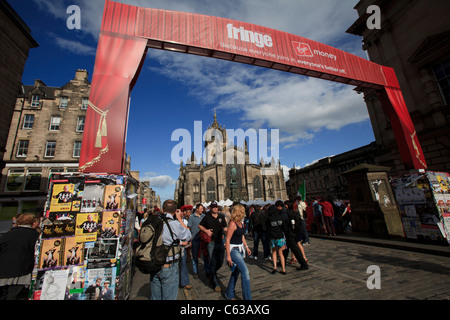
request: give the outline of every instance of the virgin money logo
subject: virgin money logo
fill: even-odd
[[[309,45],[308,44],[294,41],[292,41],[292,45],[294,49],[296,54],[299,56],[308,57],[312,57],[314,56],[312,51]]]

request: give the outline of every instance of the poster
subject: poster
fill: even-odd
[[[120,220],[120,211],[104,211],[101,215],[101,228],[100,237],[103,238],[115,238],[119,236]]]
[[[56,183],[53,185],[53,189],[51,197],[50,212],[71,211],[73,196],[74,188],[74,184],[66,183]]]
[[[116,268],[99,268],[95,269],[87,269],[86,283],[84,284],[85,290],[83,296],[84,300],[114,300],[115,292]]]
[[[79,212],[81,208],[81,204],[84,191],[84,178],[77,177],[73,177],[70,179],[73,184],[74,182],[74,194],[72,204],[72,211],[75,212]]]
[[[121,208],[122,191],[123,187],[120,185],[107,185],[106,187],[105,185],[104,196],[104,209],[107,210],[117,210]]]
[[[86,181],[82,195],[81,206],[81,212],[99,212],[103,211],[103,202],[102,202],[104,190],[104,184],[98,183],[95,181]]]
[[[97,239],[98,223],[98,213],[94,212],[92,213],[78,213],[76,218],[76,222],[75,237],[77,242],[85,242],[94,241]]]
[[[44,280],[40,297],[40,300],[64,300],[69,270],[65,269],[66,270],[50,270],[45,272]]]
[[[79,300],[81,299],[84,288],[86,276],[86,266],[75,266],[70,268],[69,275],[67,283],[66,291],[66,295],[65,300]]]
[[[63,262],[62,260],[63,265],[68,266],[75,265],[79,265],[84,263],[84,242],[77,242],[75,237],[66,237],[64,240],[64,245]]]
[[[62,242],[62,238],[54,238],[52,239],[45,239],[41,241],[40,249],[39,264],[39,269],[53,268],[61,266],[61,262]]]
[[[93,247],[87,250],[87,259],[92,260],[100,260],[104,259],[109,260],[117,258],[119,243],[119,239],[99,239],[95,242]]]

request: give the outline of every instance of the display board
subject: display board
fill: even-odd
[[[44,218],[41,224],[41,235],[36,245],[35,266],[32,275],[32,284],[30,291],[30,300],[108,300],[127,299],[131,288],[133,243],[133,230],[135,215],[135,197],[128,197],[136,193],[137,181],[125,175],[85,174],[75,173],[52,175],[50,183]]]
[[[450,177],[448,173],[444,172],[431,172],[412,174],[399,177],[395,177],[391,179],[391,183],[401,215],[404,230],[406,238],[412,239],[435,240],[442,240],[446,239],[450,243]]]

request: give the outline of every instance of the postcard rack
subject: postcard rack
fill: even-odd
[[[34,300],[123,300],[128,299],[131,287],[134,226],[138,182],[130,176],[124,175],[89,174],[74,173],[51,175],[48,196],[41,228],[41,235],[36,245],[35,262],[29,299]]]
[[[448,173],[444,172],[435,172],[429,171],[425,173],[417,173],[391,178],[391,185],[395,195],[397,204],[399,208],[406,238],[428,241],[450,242],[450,177]]]

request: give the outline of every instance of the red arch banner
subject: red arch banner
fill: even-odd
[[[425,159],[396,77],[394,70],[340,50],[299,36],[260,26],[234,20],[204,15],[130,6],[106,0],[92,80],[89,108],[88,109],[80,159],[80,171],[93,172],[122,173],[125,153],[125,143],[130,92],[137,78],[145,57],[147,48],[155,48],[211,57],[260,66],[338,82],[364,88],[372,88],[378,90],[385,112],[389,115],[404,163],[409,168],[421,169],[426,168]]]

